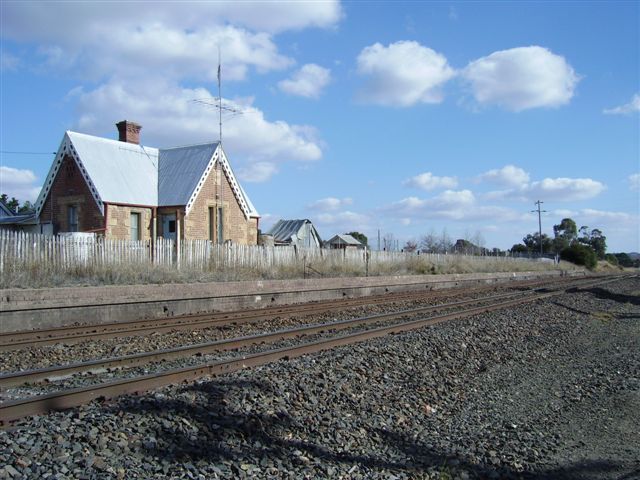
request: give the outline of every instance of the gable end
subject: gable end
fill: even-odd
[[[104,205],[95,186],[91,180],[83,164],[68,135],[66,133],[62,141],[46,179],[36,202],[36,217],[39,217],[48,195],[49,195],[55,179],[59,171],[65,156],[69,156],[73,159],[101,213],[104,215]]]

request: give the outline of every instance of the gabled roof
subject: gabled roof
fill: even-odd
[[[13,217],[15,214],[12,210],[5,205],[4,202],[0,201],[0,218],[11,217]]]
[[[330,244],[336,243],[356,246],[360,246],[361,242],[356,239],[352,236],[347,234],[337,234],[326,242]]]
[[[170,206],[179,205],[186,205],[208,166],[212,161],[219,142],[205,144],[161,149],[159,155],[158,182],[158,205]]]
[[[302,219],[298,220],[280,220],[275,224],[271,228],[267,233],[268,235],[272,235],[275,241],[280,242],[286,242],[290,240],[293,235],[298,233],[305,223],[312,223],[307,219]]]
[[[35,225],[37,222],[36,213],[29,213],[27,214],[17,214],[10,216],[4,217],[0,217],[0,225]]]
[[[219,143],[215,142],[203,144],[161,149],[67,131],[63,139],[36,203],[36,210],[38,217],[64,158],[68,154],[74,159],[88,186],[100,211],[104,213],[104,203],[116,203],[147,206],[172,206],[185,205],[187,215],[210,170],[219,161],[246,218],[260,216],[237,180]]]
[[[280,220],[270,228],[267,234],[273,236],[276,243],[290,243],[293,241],[297,242],[306,238],[307,237],[305,229],[308,229],[308,244],[312,238],[313,240],[313,244],[320,246],[322,242],[319,234],[310,220],[306,219],[299,219],[295,220]]]
[[[158,149],[69,131],[67,135],[70,140],[71,152],[75,151],[78,158],[74,157],[85,169],[89,177],[94,184],[103,202],[124,203],[142,205],[158,205]]]

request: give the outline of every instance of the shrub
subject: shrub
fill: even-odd
[[[605,260],[611,264],[618,267],[619,263],[618,259],[615,255],[611,254],[606,254],[605,256]]]
[[[583,265],[589,269],[595,268],[597,261],[597,256],[593,249],[581,244],[575,243],[561,251],[561,257],[562,259],[578,265]]]

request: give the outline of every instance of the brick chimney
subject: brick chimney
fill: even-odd
[[[142,127],[139,124],[125,120],[116,123],[119,134],[119,141],[135,144],[140,144],[139,134]]]

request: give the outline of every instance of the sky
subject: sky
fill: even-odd
[[[399,244],[445,230],[450,237],[480,240],[485,247],[507,249],[538,229],[535,201],[543,201],[542,231],[553,237],[553,225],[570,216],[579,225],[604,231],[610,252],[640,251],[640,2],[335,2],[10,2],[0,2],[0,191],[23,201],[35,200],[66,129],[116,139],[116,122],[125,119],[142,124],[141,142],[147,146],[166,147],[218,140],[218,113],[211,105],[218,95],[217,74],[220,51],[222,97],[227,110],[223,118],[222,143],[234,170],[261,215],[260,227],[264,232],[279,219],[310,218],[324,239],[353,230],[365,233],[375,249],[378,235],[394,235]]]

